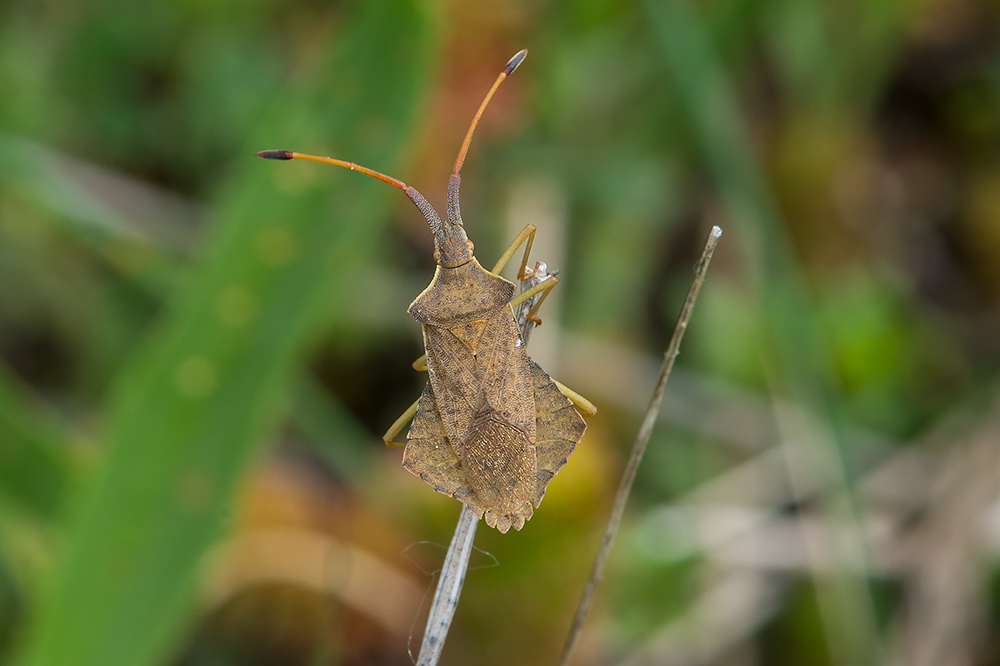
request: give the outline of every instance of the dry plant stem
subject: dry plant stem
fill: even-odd
[[[479,520],[464,504],[453,537],[446,556],[427,622],[417,664],[419,666],[432,666],[438,663],[457,606],[472,550],[475,535]]]
[[[464,504],[443,565],[439,581],[430,610],[416,666],[436,666],[442,653],[445,641],[457,607],[472,551],[474,539],[479,520]],[[530,299],[520,305],[516,314],[526,346],[535,323],[524,316],[535,303],[535,299]],[[520,284],[522,292],[538,283],[538,276],[533,272]]]
[[[648,407],[620,484],[604,535],[570,629],[560,661],[561,666],[568,664],[590,607],[595,589],[602,577],[607,558],[619,527],[636,474],[658,415],[662,396],[696,299],[722,231],[720,227],[714,225],[705,244],[702,256],[696,268],[696,272],[662,363],[658,382]]]

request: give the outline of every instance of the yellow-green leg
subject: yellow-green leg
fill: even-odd
[[[386,446],[400,448],[405,446],[405,442],[401,443],[394,440],[404,428],[415,416],[418,408],[419,398],[394,422],[383,436],[384,441]]]
[[[518,235],[499,259],[492,272],[497,275],[514,255],[519,247],[526,243],[521,265],[518,274],[518,279],[523,281],[527,277],[526,268],[536,229],[534,225],[528,224]],[[537,312],[544,301],[558,282],[558,278],[551,276],[545,280],[513,298],[510,303],[512,310],[516,310],[517,306],[538,294],[544,292],[542,296],[525,317],[538,325],[542,322],[537,316]],[[571,400],[576,407],[591,417],[597,413],[597,407],[584,397],[558,381],[553,380],[558,389]],[[426,354],[412,364],[416,370],[427,370]]]
[[[518,274],[518,280],[524,280],[526,276],[526,268],[536,229],[534,225],[529,224],[520,232],[501,257],[493,268],[492,273],[498,274],[513,256],[521,245],[527,242],[522,261]]]
[[[516,311],[517,306],[541,292],[545,292],[542,296],[526,315],[527,319],[535,323],[535,325],[541,325],[541,320],[537,317],[537,313],[541,305],[551,292],[558,282],[558,278],[553,275],[542,282],[519,294],[510,301],[511,308]]]
[[[590,416],[596,415],[598,409],[591,402],[581,395],[563,384],[557,380],[553,379],[554,384],[563,394],[567,396],[576,407]]]

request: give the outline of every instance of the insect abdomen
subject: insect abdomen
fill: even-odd
[[[467,480],[480,503],[485,509],[483,517],[487,524],[505,533],[512,524],[518,531],[532,514],[531,500],[534,494],[537,468],[535,447],[523,432],[503,420],[496,412],[488,410],[475,418],[467,440],[456,450]]]

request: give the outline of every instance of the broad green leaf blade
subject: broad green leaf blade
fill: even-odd
[[[37,624],[30,633],[20,664],[65,664],[105,666],[161,663],[184,627],[201,558],[219,532],[237,482],[275,420],[299,355],[322,308],[350,300],[335,290],[375,247],[382,232],[383,211],[400,193],[345,171],[328,170],[296,190],[295,165],[254,160],[253,151],[304,138],[291,132],[302,132],[355,161],[389,169],[404,145],[427,67],[431,21],[411,3],[361,3],[324,68],[322,90],[287,92],[275,100],[275,110],[302,109],[292,129],[279,113],[264,121],[226,193],[212,209],[215,235],[201,268],[178,295],[158,335],[117,385],[107,456],[98,473],[71,502],[76,507],[66,549],[47,595],[41,600]]]
[[[69,483],[69,463],[65,447],[56,428],[28,405],[15,380],[0,367],[0,498],[4,503],[37,519],[52,521],[61,514]]]

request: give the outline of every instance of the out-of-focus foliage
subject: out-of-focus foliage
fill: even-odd
[[[994,663],[1000,454],[1000,9],[985,0],[864,1],[770,0],[585,0],[574,2],[125,3],[119,0],[52,1],[0,5],[0,530],[0,661],[27,664],[407,664],[407,650],[460,506],[405,472],[379,436],[421,390],[419,328],[404,311],[432,274],[430,233],[401,193],[362,176],[313,164],[261,162],[252,153],[274,147],[333,155],[398,176],[443,209],[446,179],[471,116],[502,65],[521,47],[531,55],[490,104],[463,170],[463,217],[482,263],[490,265],[524,223],[539,226],[534,255],[561,272],[529,351],[548,371],[599,404],[587,435],[524,531],[503,535],[482,528],[474,563],[445,653],[445,663],[552,663],[557,659],[658,363],[709,226],[726,232],[694,315],[615,553],[575,662],[705,664]]]

